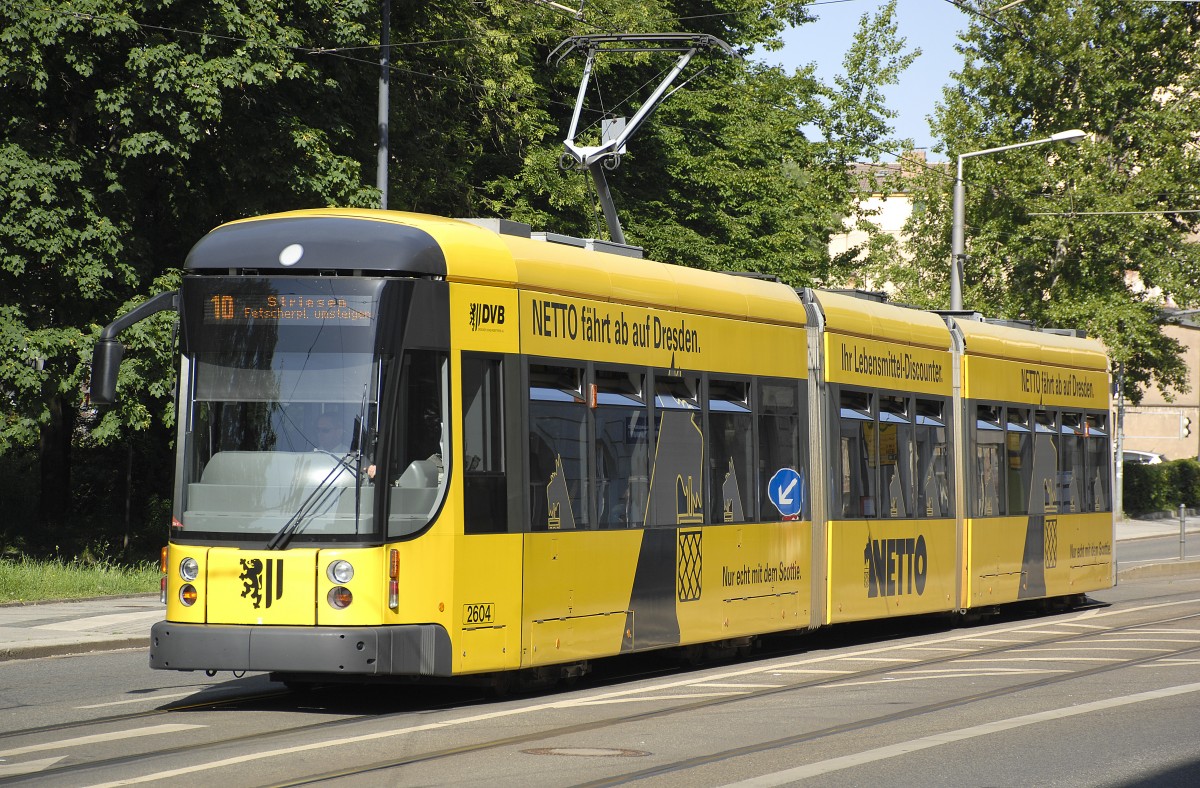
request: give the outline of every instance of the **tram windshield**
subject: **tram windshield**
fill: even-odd
[[[187,393],[181,412],[179,485],[173,533],[178,537],[254,540],[266,539],[273,549],[293,541],[342,541],[369,538],[375,533],[373,463],[378,442],[379,394],[386,361],[376,350],[378,283],[300,278],[288,280],[247,279],[188,282],[184,289],[184,320]]]

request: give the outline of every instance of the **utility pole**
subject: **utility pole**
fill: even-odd
[[[379,138],[377,153],[377,170],[376,183],[380,193],[380,207],[386,210],[388,206],[389,108],[390,52],[390,0],[381,0],[380,71],[377,115]]]

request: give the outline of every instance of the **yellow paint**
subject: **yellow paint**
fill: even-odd
[[[955,606],[956,554],[956,531],[954,520],[870,520],[837,522],[830,525],[830,555],[828,623],[952,610]]]
[[[824,338],[824,350],[827,362],[826,378],[829,382],[947,396],[952,393],[952,354],[946,349],[937,349],[839,334],[825,333]]]
[[[457,535],[455,541],[454,597],[446,604],[450,615],[451,636],[455,640],[454,667],[456,672],[475,672],[518,668],[521,664],[522,592],[522,534]]]
[[[966,356],[963,360],[964,379],[963,394],[969,399],[1026,403],[1048,407],[1060,407],[1099,410],[1108,410],[1109,375],[1107,371],[1048,365],[1040,362]]]
[[[204,623],[208,593],[207,576],[208,572],[207,561],[208,548],[203,546],[187,545],[170,545],[168,550],[167,565],[167,600],[166,619],[173,622],[192,623]],[[184,581],[179,577],[179,563],[186,557],[190,557],[198,561],[199,569],[197,578],[191,583],[198,591],[196,604],[186,607],[180,600],[180,591]]]
[[[478,351],[500,353],[516,353],[519,349],[519,329],[520,319],[517,294],[515,290],[453,283],[450,288],[450,324],[456,347],[464,351]]]
[[[314,599],[317,550],[298,548],[279,551],[249,550],[227,547],[214,547],[209,550],[208,571],[207,624],[311,625],[315,623]],[[282,584],[279,573],[282,568]]]
[[[527,354],[684,369],[711,369],[731,373],[806,378],[806,335],[803,329],[748,322],[576,298],[541,292],[521,291],[521,348]]]
[[[383,611],[387,606],[387,552],[382,547],[368,548],[340,548],[319,550],[316,565],[317,571],[315,601],[318,625],[331,626],[376,626],[383,618]],[[336,584],[329,578],[329,566],[339,560],[348,561],[354,568],[354,577],[343,586],[350,590],[353,596],[351,604],[342,610],[329,605],[329,594]]]
[[[694,643],[804,627],[809,619],[811,600],[811,522],[790,521],[777,523],[709,526],[702,528],[701,547],[702,584],[700,598],[690,601],[677,601],[677,609],[682,643]]]

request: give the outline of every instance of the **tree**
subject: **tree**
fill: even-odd
[[[0,84],[7,112],[0,120],[0,366],[0,452],[36,447],[42,476],[40,519],[57,527],[69,517],[73,437],[86,430],[88,445],[113,446],[151,429],[166,433],[172,424],[175,359],[171,315],[162,315],[126,330],[118,409],[102,414],[82,408],[91,346],[101,327],[149,296],[176,287],[188,248],[220,222],[273,211],[325,205],[373,206],[376,114],[378,8],[368,0],[193,3],[176,0],[75,0],[37,4],[8,3],[0,12]],[[596,214],[583,177],[556,169],[577,83],[579,62],[561,70],[545,63],[548,53],[567,35],[606,29],[636,32],[688,29],[721,37],[743,54],[777,45],[782,27],[808,20],[803,0],[746,3],[741,0],[611,0],[589,5],[583,22],[529,0],[392,4],[390,207],[460,216],[496,215],[529,221],[544,229],[577,233],[591,228]],[[871,84],[891,77],[894,30],[883,23],[861,35],[845,86],[819,86],[810,67],[789,75],[742,58],[713,60],[654,116],[613,185],[633,240],[661,259],[702,267],[765,270],[800,286],[829,274],[826,241],[852,207],[854,192],[845,167],[886,131],[886,111]],[[630,112],[638,106],[640,87],[664,66],[651,54],[599,65],[597,75]],[[827,142],[808,141],[798,129],[806,123],[823,129]],[[168,465],[167,446],[149,463]],[[881,49],[867,46],[878,33]]]
[[[313,48],[362,41],[365,2],[311,2],[306,10],[286,19],[264,4],[245,11],[229,5],[81,0],[72,3],[6,4],[0,15],[0,87],[7,102],[0,133],[0,335],[0,387],[6,398],[0,413],[0,451],[37,442],[42,476],[40,517],[47,525],[60,526],[68,515],[71,439],[86,377],[86,361],[95,332],[123,306],[169,284],[189,244],[217,222],[269,209],[328,202],[367,204],[374,190],[364,188],[349,130],[335,119],[345,96],[337,81],[342,64],[313,57]],[[144,429],[152,416],[170,422],[170,334],[161,320],[133,339],[151,345],[156,354],[123,376],[126,405],[105,417],[96,433],[111,441],[128,429]]]
[[[1185,391],[1185,369],[1178,344],[1161,334],[1160,309],[1170,299],[1179,306],[1194,306],[1200,296],[1200,248],[1190,237],[1200,226],[1199,197],[1195,184],[1200,181],[1200,76],[1194,46],[1200,27],[1200,5],[1170,3],[1123,3],[1113,0],[1029,1],[1005,11],[974,17],[958,48],[966,60],[955,87],[945,89],[933,126],[948,156],[1044,137],[1073,127],[1085,130],[1090,137],[1077,147],[1048,144],[970,159],[965,168],[967,261],[964,279],[964,305],[987,314],[1032,321],[1042,326],[1082,327],[1105,342],[1114,360],[1126,364],[1126,396],[1136,402],[1145,383]],[[910,222],[914,267],[892,266],[887,273],[906,300],[925,306],[947,306],[951,172],[928,171],[915,192],[917,208]]]
[[[664,102],[631,142],[620,168],[607,176],[629,240],[645,247],[649,256],[689,266],[773,274],[796,286],[822,283],[837,274],[831,268],[826,245],[859,196],[847,170],[850,162],[876,152],[888,142],[890,113],[878,88],[894,81],[917,53],[905,54],[894,25],[894,4],[887,5],[874,17],[865,17],[846,60],[846,76],[836,86],[820,85],[811,65],[791,74],[753,62],[749,57],[753,46],[772,47],[784,25],[811,21],[802,2],[767,4],[718,3],[620,4],[613,27],[627,32],[663,31],[662,17],[682,17],[691,31],[718,36],[737,49],[739,56],[698,55],[684,76],[687,85]],[[500,174],[486,186],[488,210],[565,233],[603,235],[587,175],[556,169],[583,58],[579,58],[555,72],[542,73],[544,105],[558,109],[553,126],[543,124],[523,148],[523,167],[510,175]],[[675,57],[665,54],[596,58],[594,89],[583,125],[605,116],[630,116]],[[801,128],[816,127],[824,139],[808,139]]]

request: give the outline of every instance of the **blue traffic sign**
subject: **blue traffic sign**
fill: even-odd
[[[805,491],[803,481],[799,472],[790,468],[781,468],[773,475],[768,484],[768,498],[784,518],[791,518],[800,514],[803,508]]]

